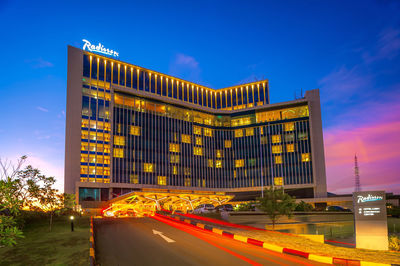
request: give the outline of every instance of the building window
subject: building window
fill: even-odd
[[[310,160],[310,154],[308,153],[305,153],[301,154],[302,163],[303,162],[310,162],[311,158]]]
[[[285,137],[285,142],[293,142],[294,140],[294,134],[286,134]]]
[[[167,180],[166,176],[159,176],[158,175],[157,180],[158,185],[167,185]]]
[[[174,152],[179,153],[180,151],[180,145],[178,144],[173,143],[169,143],[169,150],[170,152]]]
[[[243,167],[244,167],[244,159],[237,159],[239,160],[235,160],[235,166],[236,168]]]
[[[172,171],[173,175],[178,175],[178,167],[175,165],[172,166]]]
[[[268,143],[268,139],[267,136],[262,136],[260,140],[261,144],[267,144]]]
[[[294,129],[294,122],[288,122],[290,123],[285,123],[284,126],[284,131],[293,131]]]
[[[178,155],[173,154],[171,155],[170,156],[170,163],[179,163],[180,161],[180,156]]]
[[[212,129],[206,128],[204,128],[204,136],[211,137],[212,137]]]
[[[254,128],[247,128],[245,129],[246,135],[247,136],[254,136]]]
[[[85,166],[81,165],[80,170],[80,174],[88,174],[88,166]]]
[[[234,132],[235,138],[242,137],[243,137],[243,129],[236,129]]]
[[[295,147],[294,144],[287,144],[286,147],[286,151],[289,152],[294,152],[295,151]]]
[[[252,158],[253,159],[248,159],[248,166],[251,167],[256,165],[256,159]]]
[[[215,167],[218,168],[222,168],[222,161],[220,160],[216,160],[215,163]]]
[[[141,136],[141,127],[137,126],[132,126],[131,124],[130,129],[130,134],[136,136]]]
[[[139,179],[137,174],[131,174],[130,177],[130,183],[134,184],[138,184],[139,183]]]
[[[123,149],[119,148],[114,148],[113,151],[113,156],[117,158],[124,158],[124,156]]]
[[[185,178],[184,181],[184,185],[188,187],[192,186],[191,185],[191,178]]]
[[[237,172],[238,171],[234,170],[234,178],[238,177],[237,176]]]
[[[308,138],[308,136],[307,132],[299,132],[298,135],[298,140],[307,140]]]
[[[194,155],[197,155],[202,156],[203,154],[203,149],[200,147],[193,147],[193,151]]]
[[[215,150],[215,156],[218,158],[223,158],[224,156],[224,152],[221,150]]]
[[[184,170],[184,175],[189,176],[191,175],[191,169],[189,167],[185,167]]]
[[[283,160],[282,162],[282,156],[278,155],[280,156],[276,156],[274,157],[275,161],[275,164],[282,164]]]
[[[283,186],[283,177],[274,177],[274,185],[279,186]]]
[[[195,126],[193,126],[193,131],[195,135],[201,135],[202,134],[201,131],[201,127]]]
[[[208,167],[212,167],[211,168],[215,165],[214,164],[212,159],[208,159]]]
[[[195,144],[198,145],[202,145],[202,138],[200,137],[195,137]]]
[[[264,133],[264,128],[262,127],[260,127],[260,134],[263,135]]]
[[[227,148],[231,148],[232,146],[231,140],[225,140],[224,143],[224,147]]]
[[[281,143],[281,135],[272,135],[271,137],[272,143]]]
[[[115,134],[114,139],[114,145],[123,146],[125,146],[125,137],[123,136],[116,136]]]
[[[117,125],[117,133],[120,134],[121,134],[121,133],[122,129],[121,131],[122,126],[119,122]]]
[[[153,166],[153,164],[151,163],[143,163],[143,166],[144,172],[151,173],[154,171]]]
[[[282,153],[282,146],[280,145],[274,145],[276,146],[272,146],[272,152],[273,154]]]
[[[190,144],[191,142],[191,136],[189,135],[183,134],[182,133],[181,138],[182,143],[185,143]]]

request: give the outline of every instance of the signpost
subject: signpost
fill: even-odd
[[[356,248],[372,249],[377,250],[388,250],[388,237],[387,220],[385,191],[365,191],[361,192],[353,192],[354,220],[356,240]]]

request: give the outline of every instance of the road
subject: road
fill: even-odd
[[[274,252],[224,237],[199,229],[160,218],[156,219],[146,217],[142,218],[96,219],[94,225],[96,256],[96,263],[103,266],[111,265],[115,266],[130,265],[246,265],[323,265],[325,264],[315,263],[303,258]]]

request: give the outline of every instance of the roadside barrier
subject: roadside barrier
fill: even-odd
[[[94,240],[93,222],[93,218],[91,215],[90,222],[90,244],[89,242],[90,247],[89,254],[90,266],[95,266],[95,252],[94,247],[95,249]]]
[[[206,231],[212,232],[219,235],[246,243],[265,248],[272,251],[298,256],[314,261],[323,263],[336,265],[367,266],[393,266],[397,264],[389,264],[369,262],[364,261],[339,258],[318,255],[310,253],[292,249],[286,248],[271,244],[255,239],[225,231],[218,228],[215,228],[209,225],[202,224],[197,222],[178,215],[172,216],[167,216],[159,214],[155,214],[155,215],[166,219],[175,221],[184,224],[186,224],[200,228]]]

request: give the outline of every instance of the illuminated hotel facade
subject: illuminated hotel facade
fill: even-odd
[[[65,193],[76,193],[82,207],[95,207],[108,200],[125,193],[144,188],[161,188],[179,190],[202,190],[239,194],[248,193],[258,195],[263,188],[270,186],[282,186],[288,193],[300,198],[326,196],[326,180],[319,94],[318,90],[307,91],[304,97],[293,101],[270,104],[268,80],[264,80],[217,90],[114,59],[68,46],[68,67],[65,172]]]

